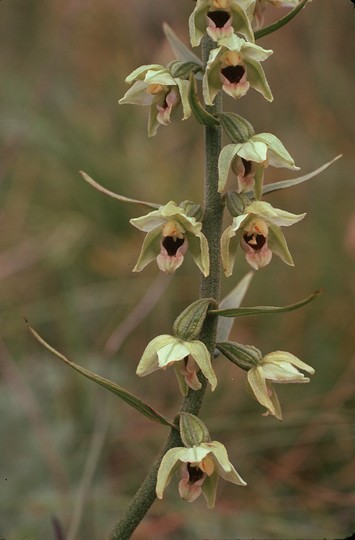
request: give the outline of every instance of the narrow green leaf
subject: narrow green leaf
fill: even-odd
[[[304,299],[297,303],[286,306],[279,307],[271,306],[262,306],[246,307],[226,309],[219,309],[211,310],[207,313],[212,314],[216,314],[220,316],[227,317],[236,317],[256,315],[263,314],[276,313],[287,312],[295,310],[307,304],[316,298],[320,294],[324,291],[323,290],[319,290],[312,293],[308,298]]]
[[[123,387],[115,383],[84,368],[70,360],[46,342],[32,327],[26,319],[26,322],[30,331],[37,341],[53,354],[75,370],[86,377],[107,389],[119,397],[129,405],[151,420],[176,429],[178,428],[170,421],[156,411],[146,403],[128,391]]]
[[[266,27],[259,30],[254,33],[255,40],[263,37],[277,30],[285,25],[292,20],[305,5],[309,0],[304,0],[285,16],[276,22]]]
[[[263,194],[271,193],[276,191],[294,186],[313,178],[322,172],[326,169],[336,161],[342,157],[342,153],[330,161],[326,163],[317,169],[307,174],[300,177],[295,178],[264,185],[263,190]]]
[[[158,204],[139,200],[129,198],[115,193],[105,188],[91,178],[88,174],[83,171],[79,171],[79,172],[83,179],[98,191],[107,195],[110,197],[125,203],[146,208],[153,209],[158,209],[162,205]]]

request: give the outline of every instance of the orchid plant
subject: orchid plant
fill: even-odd
[[[282,420],[281,408],[274,386],[280,383],[309,383],[303,373],[314,374],[313,368],[289,352],[274,351],[264,355],[255,346],[228,341],[234,317],[292,311],[310,302],[317,293],[288,306],[240,307],[254,274],[248,273],[224,300],[220,300],[221,266],[227,278],[233,274],[237,256],[243,256],[256,272],[271,264],[273,253],[289,266],[294,264],[282,228],[293,225],[305,218],[305,213],[297,214],[274,207],[263,198],[276,190],[288,188],[312,178],[332,163],[328,163],[308,175],[264,185],[264,173],[267,167],[283,167],[294,171],[299,169],[279,138],[271,133],[255,133],[250,121],[233,112],[223,111],[223,93],[237,100],[246,99],[250,89],[255,89],[270,103],[273,98],[267,79],[267,61],[273,52],[256,44],[256,40],[288,23],[305,5],[308,0],[197,0],[189,18],[191,47],[201,46],[201,57],[192,52],[166,24],[164,30],[176,58],[167,66],[153,64],[137,67],[125,80],[131,86],[118,103],[149,106],[148,137],[158,135],[158,130],[166,130],[172,121],[198,121],[205,130],[205,180],[203,205],[187,200],[162,204],[131,199],[109,191],[82,172],[83,178],[94,187],[121,202],[149,209],[148,214],[130,219],[132,225],[146,234],[134,271],[139,272],[154,260],[161,272],[172,274],[179,270],[189,252],[201,276],[200,295],[175,319],[171,333],[153,337],[137,362],[137,375],[142,377],[163,369],[169,378],[173,367],[183,398],[175,420],[170,420],[123,387],[74,363],[52,347],[30,326],[32,333],[45,347],[75,370],[109,390],[145,416],[170,428],[170,433],[160,455],[110,535],[110,540],[129,539],[156,498],[169,497],[168,484],[175,473],[180,475],[178,491],[182,499],[193,503],[202,493],[210,509],[214,507],[219,477],[240,486],[247,485],[234,467],[223,444],[211,439],[207,426],[198,416],[208,387],[213,391],[217,385],[216,365],[226,359],[246,373],[246,387],[268,414]],[[263,16],[269,5],[290,9],[285,16],[269,27],[263,27]],[[222,147],[222,131],[231,140]],[[225,212],[230,224],[222,231]]]

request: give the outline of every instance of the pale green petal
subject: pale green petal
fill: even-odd
[[[190,352],[189,348],[188,343],[178,339],[173,336],[169,343],[160,348],[157,352],[159,364],[159,368],[167,367],[170,363],[182,360],[183,359],[188,356]]]
[[[308,383],[310,379],[306,377],[293,366],[291,364],[284,362],[276,363],[263,363],[262,366],[265,378],[273,382],[278,383]]]
[[[232,0],[231,6],[231,10],[233,17],[233,26],[236,32],[241,34],[250,42],[254,42],[254,33],[251,26],[250,22],[245,11],[236,1]]]
[[[177,447],[169,450],[164,456],[159,467],[158,474],[157,473],[156,493],[158,498],[162,500],[163,494],[165,489],[169,483],[175,471],[180,465],[181,456],[185,453],[186,449],[183,447]]]
[[[276,167],[284,167],[293,170],[299,170],[299,167],[296,167],[293,159],[280,140],[274,135],[270,133],[262,133],[254,135],[253,140],[262,142],[266,144],[268,148],[268,156],[270,165]]]
[[[144,65],[137,68],[130,74],[126,77],[125,82],[129,84],[136,80],[144,80],[145,76],[148,71],[158,71],[165,70],[164,66],[157,64],[151,64],[149,65]]]
[[[147,234],[144,240],[138,260],[134,268],[133,267],[133,272],[139,272],[142,270],[156,258],[160,252],[161,233],[161,229],[159,228],[152,231]]]
[[[162,69],[158,71],[150,70],[146,73],[144,80],[147,84],[158,84],[171,87],[172,86],[176,86],[176,82],[175,80],[166,68],[162,68]]]
[[[177,378],[178,382],[179,388],[181,395],[185,397],[188,393],[189,388],[184,377],[179,369],[179,366],[180,365],[176,364],[172,367],[174,367],[175,374]]]
[[[290,353],[285,351],[274,351],[264,356],[263,362],[288,362],[296,367],[305,371],[311,374],[315,374],[315,370],[313,368]]]
[[[287,264],[294,267],[293,257],[289,251],[285,237],[279,227],[272,224],[269,224],[269,230],[268,243],[270,250],[278,256]]]
[[[266,50],[256,44],[252,43],[245,42],[242,46],[241,54],[242,58],[246,61],[252,60],[258,62],[266,60],[274,52],[271,50]]]
[[[225,187],[227,181],[229,170],[234,159],[236,155],[238,155],[239,151],[244,145],[240,143],[238,144],[229,144],[223,147],[222,151],[220,153],[218,161],[219,182],[218,183],[218,191],[222,192]]]
[[[135,227],[140,230],[144,232],[149,232],[155,230],[153,229],[162,228],[166,222],[165,218],[161,216],[161,209],[159,209],[151,212],[146,215],[136,218],[130,219],[130,223]]]
[[[206,105],[212,105],[215,97],[219,91],[222,87],[222,83],[220,79],[220,65],[219,56],[222,50],[223,51],[222,47],[219,47],[212,50],[210,54],[203,80],[202,87],[203,85],[203,95]]]
[[[136,372],[138,376],[145,376],[159,369],[160,369],[157,353],[159,349],[177,339],[170,335],[161,335],[151,340],[145,349],[138,365]]]
[[[147,130],[149,139],[150,138],[156,135],[158,129],[162,124],[159,123],[157,119],[158,114],[157,105],[155,101],[151,106],[149,112],[148,123]]]
[[[179,460],[185,463],[194,463],[199,464],[210,452],[210,450],[205,448],[202,443],[201,445],[188,448],[184,448],[184,452],[181,452],[179,456]]]
[[[250,385],[252,391],[259,403],[268,409],[274,416],[275,412],[274,406],[269,396],[267,387],[262,367],[258,366],[249,370],[247,373],[247,378]]]
[[[267,382],[268,383],[266,383],[269,389],[269,392],[270,398],[274,408],[274,415],[277,419],[281,421],[282,419],[282,412],[280,403],[275,389],[272,385]]]
[[[193,358],[201,370],[203,374],[208,380],[211,386],[212,392],[216,387],[217,383],[217,379],[214,371],[212,367],[211,356],[206,346],[200,341],[195,340],[190,342],[185,342],[186,347]]]
[[[254,135],[250,140],[242,144],[240,150],[238,151],[238,155],[248,161],[252,161],[258,163],[263,163],[267,158],[267,145],[264,143],[257,140]]]

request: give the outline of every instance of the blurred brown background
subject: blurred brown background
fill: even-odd
[[[128,387],[166,415],[174,415],[178,406],[177,384],[172,372],[156,373],[140,381],[134,373],[145,344],[158,334],[170,333],[173,320],[187,304],[196,299],[199,276],[189,257],[174,278],[158,277],[154,263],[139,275],[131,274],[144,236],[127,223],[141,212],[103,196],[84,183],[77,171],[82,169],[111,190],[130,196],[160,202],[189,199],[201,200],[203,148],[202,130],[192,119],[160,129],[156,138],[146,139],[147,109],[116,105],[126,90],[124,77],[140,64],[169,62],[173,57],[162,35],[162,21],[167,21],[187,44],[187,19],[194,6],[193,1],[143,0],[3,0],[0,4],[0,281],[1,292],[0,399],[0,538],[56,539],[54,529],[60,526],[67,532],[66,540],[104,538],[144,477],[166,435],[166,429],[150,422],[100,388],[71,371],[37,344],[27,331],[23,316],[52,344],[75,361]],[[305,174],[341,153],[343,157],[317,179],[268,198],[273,205],[296,213],[307,212],[307,218],[286,232],[296,265],[293,269],[277,260],[256,274],[244,305],[290,304],[323,287],[326,293],[304,309],[288,314],[238,320],[232,335],[238,341],[255,345],[265,353],[276,349],[289,350],[317,369],[309,385],[278,386],[285,421],[261,417],[262,408],[244,391],[245,374],[221,358],[215,363],[219,383],[214,395],[208,394],[202,412],[213,437],[226,444],[232,462],[249,485],[243,489],[220,481],[216,511],[208,511],[202,498],[192,505],[179,500],[175,480],[135,534],[134,539],[269,538],[336,538],[348,536],[355,528],[354,458],[354,301],[355,221],[354,198],[354,110],[355,12],[349,0],[313,0],[290,25],[258,42],[275,53],[264,65],[275,99],[271,105],[252,89],[238,104],[226,98],[225,107],[248,117],[256,131],[271,131],[281,138]],[[227,293],[249,269],[241,259],[234,276],[224,281],[223,290]],[[268,181],[292,177],[288,171],[268,170]],[[285,13],[274,9],[269,15],[268,22]]]

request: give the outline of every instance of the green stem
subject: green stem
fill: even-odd
[[[220,290],[220,241],[223,213],[223,202],[218,190],[218,159],[221,149],[221,127],[205,127],[205,181],[203,231],[209,243],[210,257],[210,273],[207,278],[201,277],[200,298],[214,298],[219,302]],[[110,535],[108,540],[128,540],[145,515],[156,498],[155,489],[158,469],[162,458],[169,449],[182,445],[179,433],[174,429],[170,434],[158,458],[154,463],[147,476]],[[200,410],[206,389],[207,381],[200,371],[199,376],[202,386],[200,390],[196,391],[190,390],[187,396],[183,400],[180,411],[198,415]],[[212,354],[215,348],[217,317],[212,315],[207,317],[199,337],[205,344]],[[202,56],[206,65],[210,50],[216,45],[206,36],[202,44]],[[217,96],[215,103],[212,107],[208,107],[208,111],[212,114],[222,111],[222,101],[221,96]]]

